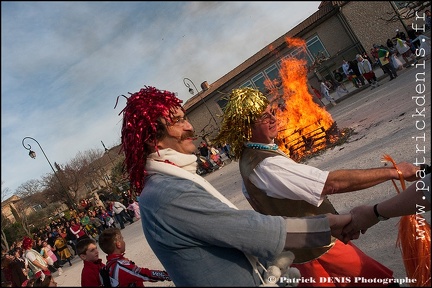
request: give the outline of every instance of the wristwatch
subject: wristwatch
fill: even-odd
[[[379,204],[375,204],[373,208],[374,212],[376,216],[379,221],[384,221],[390,219],[379,214],[377,210],[377,205]]]

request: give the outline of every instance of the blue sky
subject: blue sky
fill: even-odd
[[[103,149],[101,141],[109,148],[120,143],[121,118],[118,114],[124,106],[124,98],[120,97],[118,107],[114,109],[117,96],[135,92],[145,85],[175,92],[185,101],[191,97],[183,83],[183,78],[189,77],[198,88],[203,81],[214,82],[318,10],[320,1],[300,2],[90,2],[25,2],[1,1],[1,8],[1,152],[1,168],[2,191],[7,187],[13,195],[18,186],[32,179],[39,179],[52,171],[37,144],[31,141],[27,142],[39,156],[32,160],[22,145],[22,139],[27,136],[35,138],[39,142],[51,163],[66,164],[79,153],[91,149]]]

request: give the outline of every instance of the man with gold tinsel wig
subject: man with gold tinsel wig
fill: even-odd
[[[229,97],[227,105],[224,110],[223,122],[219,135],[214,140],[216,144],[225,143],[230,143],[235,158],[239,160],[239,165],[243,183],[243,193],[255,211],[268,215],[278,215],[292,217],[300,217],[331,213],[338,213],[326,196],[330,194],[342,193],[364,189],[392,179],[398,179],[398,172],[392,167],[382,167],[378,168],[325,171],[307,165],[296,163],[280,150],[275,140],[278,131],[277,112],[267,98],[258,90],[247,87],[233,90]],[[387,286],[393,277],[393,272],[364,253],[350,242],[346,245],[333,237],[332,243],[323,247],[294,249],[295,258],[293,266],[299,269],[303,278],[311,277],[317,283],[300,283],[300,286],[366,286],[372,284],[356,283],[353,277],[363,277],[369,279],[377,279],[378,283],[373,283],[372,286]],[[403,162],[397,165],[407,180],[411,181],[416,180],[416,172],[419,168],[409,163]],[[321,277],[345,277],[342,283],[330,283],[326,281],[320,281]]]

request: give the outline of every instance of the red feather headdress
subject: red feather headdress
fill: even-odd
[[[132,96],[128,97],[123,95],[127,100],[126,106],[119,114],[123,114],[123,121],[121,134],[121,148],[125,154],[125,164],[129,176],[131,188],[139,195],[144,187],[146,173],[145,168],[147,155],[151,153],[149,149],[149,144],[156,148],[157,142],[157,132],[158,122],[161,118],[172,119],[175,108],[181,108],[182,100],[178,99],[174,93],[149,86],[144,86],[139,92],[129,93]]]

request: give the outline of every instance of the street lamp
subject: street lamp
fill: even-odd
[[[114,163],[111,157],[110,156],[108,147],[107,149],[103,141],[101,139],[101,142],[104,148],[105,152],[108,156],[110,160],[110,161],[112,164],[114,168]]]
[[[105,145],[103,141],[101,139],[101,144],[103,145],[105,152],[108,152],[108,150]]]
[[[405,24],[402,18],[401,17],[399,10],[396,5],[396,4],[391,1],[390,2],[390,3],[399,21],[400,21],[406,32],[408,32],[407,26]]]
[[[194,90],[191,86],[190,84],[192,84],[195,89],[199,95],[200,91],[197,88],[192,80],[188,78],[184,78],[183,80],[184,84],[190,90],[188,90],[190,94],[194,95]],[[217,127],[219,126],[217,121],[207,105],[206,101],[205,100],[201,95],[200,98],[213,119]]]
[[[22,144],[25,149],[29,151],[29,156],[33,159],[37,158],[36,157],[36,152],[32,151],[31,149],[31,145],[29,144],[25,145],[24,142],[26,139],[30,139],[36,142],[41,150],[51,168],[65,194],[67,198],[67,200],[71,208],[75,208],[75,204],[70,197],[70,196],[67,191],[64,187],[51,163],[45,153],[43,149],[37,140],[31,137],[26,137],[22,139]]]

